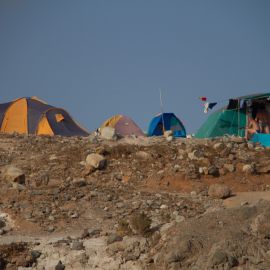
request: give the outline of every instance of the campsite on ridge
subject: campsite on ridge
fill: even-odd
[[[0,254],[0,270],[270,270],[270,32],[270,1],[241,0],[233,1],[138,0],[90,1],[38,1],[0,0]]]

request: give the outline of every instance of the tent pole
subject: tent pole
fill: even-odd
[[[240,99],[238,99],[238,130],[237,128],[238,138],[240,135],[239,136],[240,132],[239,134],[240,124]]]
[[[163,131],[163,135],[165,132],[165,128],[164,115],[163,116],[164,112],[163,107],[162,96],[162,92],[160,88],[160,103],[161,109],[162,121]]]

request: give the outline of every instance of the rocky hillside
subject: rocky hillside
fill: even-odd
[[[270,154],[269,150],[238,138],[225,137],[217,140],[209,140],[158,138],[129,138],[117,140],[106,140],[93,136],[85,138],[42,137],[0,134],[0,179],[1,183],[0,218],[0,269],[135,269],[270,269],[270,205],[268,201],[270,185]],[[241,200],[243,192],[253,195],[253,201]],[[259,200],[262,195],[267,200]]]

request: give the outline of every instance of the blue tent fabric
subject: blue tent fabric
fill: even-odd
[[[158,115],[151,120],[148,131],[148,136],[159,136],[163,135],[163,120],[164,122],[164,127],[166,131],[170,130],[174,131],[173,132],[174,137],[186,137],[186,131],[184,126],[180,120],[172,113],[164,113]]]
[[[256,133],[258,134],[254,134],[251,140],[252,142],[259,143],[263,146],[268,147],[270,147],[270,134],[268,134]]]

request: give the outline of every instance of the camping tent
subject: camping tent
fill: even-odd
[[[36,97],[30,98],[20,98],[11,102],[0,104],[0,131],[8,133],[16,132],[22,134],[51,135],[74,136],[87,136],[88,132],[86,131],[77,124],[65,110],[58,108],[52,106],[47,104]]]
[[[269,102],[268,99],[270,97],[270,93],[266,93],[264,94],[258,94],[239,97],[230,99],[227,106],[218,110],[209,116],[207,120],[200,128],[195,135],[196,138],[205,138],[218,137],[226,135],[231,135],[243,137],[245,136],[245,128],[247,125],[248,117],[248,113],[254,113],[256,107]]]
[[[186,137],[186,131],[184,126],[180,120],[180,119],[176,117],[173,113],[164,113],[156,116],[151,120],[148,131],[148,135],[151,136],[159,136],[163,135],[164,131],[168,131],[169,130],[173,131],[173,135],[176,137]]]
[[[138,136],[145,136],[143,132],[134,121],[130,118],[126,116],[122,115],[115,115],[105,121],[100,127],[101,128],[106,127],[110,127],[115,128],[117,134],[124,137],[125,136],[129,136],[133,135]]]

